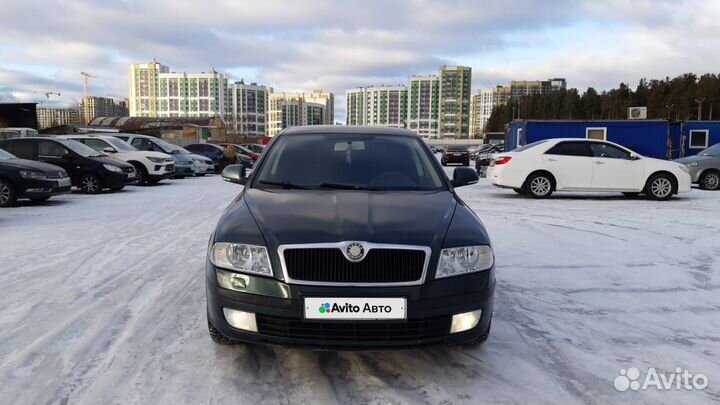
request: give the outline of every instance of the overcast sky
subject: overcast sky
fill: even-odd
[[[256,81],[283,91],[323,89],[336,93],[336,119],[344,121],[344,90],[357,86],[406,83],[409,75],[435,73],[442,64],[461,64],[473,67],[473,90],[515,80],[566,77],[570,87],[608,89],[622,81],[634,85],[640,77],[661,78],[686,72],[703,73],[720,71],[720,1],[671,1],[649,0],[585,1],[475,1],[311,0],[277,1],[205,0],[201,1],[167,0],[78,1],[74,0],[0,0],[0,96],[1,100],[42,101],[46,90],[62,94],[50,98],[52,104],[69,104],[82,98],[81,70],[98,76],[90,82],[91,95],[127,98],[127,70],[130,63],[145,63],[155,58],[175,71],[208,71],[213,67],[237,80]]]

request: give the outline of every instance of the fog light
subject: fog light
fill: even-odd
[[[217,269],[216,272],[218,284],[223,288],[238,291],[245,291],[250,281],[250,277],[246,275]]]
[[[223,308],[223,312],[226,320],[231,326],[235,328],[252,332],[257,332],[257,326],[255,317],[254,313],[245,312],[227,308]]]
[[[482,310],[478,310],[469,312],[453,315],[450,333],[456,333],[466,331],[471,329],[475,327],[478,323],[481,318]]]
[[[25,190],[27,191],[25,192],[31,192],[29,193],[36,192],[43,192],[46,190],[43,188],[29,188]]]

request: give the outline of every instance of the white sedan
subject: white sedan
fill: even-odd
[[[487,177],[491,183],[499,187],[510,188],[521,194],[526,194],[535,198],[547,198],[555,191],[571,191],[586,192],[590,191],[613,192],[621,192],[629,197],[644,193],[650,198],[657,200],[666,200],[678,193],[691,191],[691,182],[687,167],[675,162],[645,157],[614,143],[605,141],[586,139],[562,138],[541,141],[522,146],[512,151],[495,155],[487,171]]]

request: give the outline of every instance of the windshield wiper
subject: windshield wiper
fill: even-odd
[[[288,181],[269,181],[261,180],[260,179],[259,184],[269,185],[280,186],[284,188],[285,189],[298,189],[307,190],[311,188],[309,187],[295,184]]]
[[[317,185],[321,188],[335,189],[350,190],[361,190],[378,191],[383,190],[380,188],[361,185],[348,184],[334,183],[328,183],[324,182]]]

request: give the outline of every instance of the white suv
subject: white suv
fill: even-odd
[[[91,134],[93,135],[68,135],[58,136],[58,138],[69,139],[80,142],[90,147],[95,150],[131,164],[134,166],[137,173],[137,183],[141,185],[144,184],[154,184],[164,179],[172,177],[175,171],[174,161],[171,156],[164,153],[151,151],[141,151],[129,144],[113,136]]]

